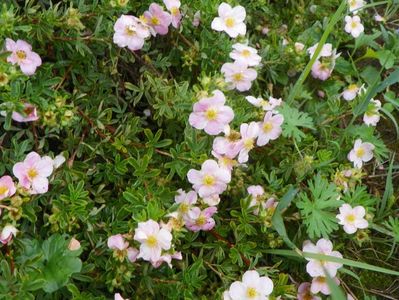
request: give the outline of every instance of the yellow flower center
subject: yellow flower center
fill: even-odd
[[[269,121],[267,122],[265,122],[263,126],[263,131],[267,133],[269,133],[273,128],[273,124]]]
[[[225,23],[226,27],[230,28],[234,27],[235,23],[235,20],[233,18],[229,17],[230,18],[226,18]]]
[[[248,289],[247,287],[246,296],[249,298],[253,298],[257,297],[258,293],[255,288],[249,287]]]
[[[154,236],[149,236],[147,239],[146,245],[147,244],[150,248],[151,246],[151,248],[156,246],[157,244],[157,238]]]
[[[16,54],[18,58],[22,60],[26,58],[26,52],[22,50],[18,50],[17,52],[16,50]]]
[[[238,141],[240,138],[241,137],[239,132],[235,131],[232,130],[228,136],[227,135],[227,139],[231,142]]]
[[[207,120],[212,121],[217,119],[217,110],[213,108],[209,108],[205,113],[205,118],[206,116]]]
[[[358,88],[356,84],[351,84],[350,86],[349,84],[348,90],[354,92],[352,91],[356,91]]]
[[[251,54],[251,52],[247,49],[246,49],[242,51],[241,54],[241,55],[245,57],[249,57]]]
[[[346,219],[347,222],[352,223],[356,220],[356,219],[355,215],[351,214],[349,215],[347,215],[345,219]]]
[[[254,140],[252,139],[246,139],[244,143],[244,145],[245,149],[250,150],[254,148]]]
[[[160,21],[157,17],[153,16],[151,19],[151,20],[152,25],[156,25],[154,26],[160,25]]]
[[[34,179],[36,176],[37,178],[38,172],[33,168],[32,168],[28,170],[27,174],[30,179]]]
[[[180,212],[183,213],[187,213],[189,209],[189,205],[188,205],[185,203],[181,203],[179,207]]]
[[[0,195],[5,195],[8,191],[9,189],[5,186],[0,186]]]
[[[358,23],[356,22],[351,22],[351,28],[354,29],[358,27]]]
[[[179,13],[179,9],[176,7],[172,7],[171,9],[171,13],[173,16],[177,16]]]
[[[207,186],[212,186],[215,182],[215,178],[211,175],[205,175],[203,179],[203,184]]]
[[[243,75],[242,73],[237,73],[233,75],[233,80],[237,82],[242,81],[244,76]]]
[[[365,153],[365,150],[362,148],[358,148],[356,151],[356,156],[359,158],[363,157]]]
[[[136,33],[134,26],[130,25],[128,27],[127,25],[125,31],[128,36],[134,36]]]
[[[200,215],[196,221],[196,225],[203,226],[201,225],[205,225],[207,220],[206,220],[205,216],[201,215]]]

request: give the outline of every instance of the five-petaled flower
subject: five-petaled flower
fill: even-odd
[[[141,49],[143,47],[145,39],[147,39],[151,35],[149,27],[139,19],[133,16],[129,15],[122,15],[118,19],[114,25],[114,31],[113,42],[122,48],[126,46],[129,50],[134,51]]]
[[[257,54],[257,50],[245,44],[237,43],[232,46],[234,50],[230,53],[229,57],[236,61],[240,61],[249,66],[257,66],[259,65],[261,61],[261,57]]]
[[[270,140],[274,140],[276,139],[281,135],[282,131],[281,125],[283,124],[284,118],[281,114],[277,114],[273,115],[272,111],[268,111],[265,116],[263,122],[259,123],[260,130],[259,128],[259,133],[257,141],[257,145],[259,146],[263,146],[269,143]]]
[[[211,28],[217,31],[225,31],[230,37],[235,38],[239,35],[246,35],[246,25],[243,23],[246,17],[246,13],[245,8],[241,6],[237,6],[233,8],[228,4],[223,2],[219,6],[218,11],[219,17],[214,18],[211,25]]]
[[[215,226],[215,222],[212,216],[217,212],[217,208],[214,206],[202,210],[198,207],[195,207],[190,210],[186,216],[185,214],[185,226],[190,230],[195,232],[201,230],[206,231],[210,230]]]
[[[15,194],[16,190],[15,184],[10,176],[2,176],[0,179],[0,200],[13,196]]]
[[[155,31],[157,33],[161,35],[166,35],[168,32],[168,28],[169,26],[172,22],[172,16],[168,13],[163,10],[161,6],[153,2],[150,6],[148,11],[144,12],[143,17],[147,25],[152,27]]]
[[[367,142],[363,143],[361,139],[357,139],[355,142],[354,147],[349,153],[348,156],[348,160],[352,162],[353,162],[355,168],[360,168],[363,166],[363,162],[367,162],[371,160],[373,157],[373,151],[376,147],[372,144]]]
[[[247,271],[243,274],[242,281],[236,281],[232,283],[229,289],[229,295],[232,300],[251,300],[258,299],[256,300],[264,299],[268,299],[268,296],[272,293],[274,286],[273,281],[269,277],[265,276],[261,277],[257,271],[253,270]]]
[[[345,25],[345,31],[350,34],[355,38],[359,37],[362,32],[364,32],[364,27],[362,24],[359,16],[355,16],[351,17],[352,16],[346,16],[345,19],[346,24]]]
[[[349,234],[353,234],[359,229],[364,229],[368,227],[368,221],[364,218],[366,214],[365,208],[362,206],[357,206],[353,208],[348,204],[343,204],[339,209],[340,213],[336,216],[339,221],[339,224],[343,226],[344,231]]]
[[[246,91],[250,89],[252,85],[252,81],[254,81],[257,77],[257,72],[255,69],[249,68],[247,64],[241,61],[236,61],[233,63],[226,63],[222,65],[221,71],[225,77],[225,81],[228,85],[228,89],[236,89],[239,91]]]
[[[25,41],[21,40],[14,41],[8,38],[7,37],[5,47],[7,51],[12,52],[10,56],[7,57],[7,61],[13,64],[18,64],[20,67],[22,72],[26,75],[33,75],[36,71],[37,67],[38,67],[43,63],[40,57],[37,53],[32,51],[32,46]]]
[[[240,129],[241,138],[240,143],[240,147],[241,149],[239,153],[238,160],[239,163],[244,163],[248,161],[249,157],[249,151],[253,149],[255,146],[255,141],[259,134],[259,124],[256,122],[252,122],[249,124],[245,123],[241,124]]]

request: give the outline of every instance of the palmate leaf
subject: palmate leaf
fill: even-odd
[[[292,137],[297,141],[301,141],[302,138],[305,137],[305,133],[300,130],[299,127],[309,128],[310,129],[314,129],[313,125],[313,121],[311,117],[307,113],[301,112],[297,109],[289,106],[286,104],[281,107],[277,110],[284,116],[284,122],[282,126],[282,132],[283,136],[288,137]]]
[[[342,203],[342,201],[337,200],[339,195],[337,191],[336,186],[320,176],[320,174],[315,177],[315,180],[310,180],[308,183],[310,193],[310,197],[306,192],[303,192],[299,195],[300,199],[296,204],[300,211],[303,221],[307,228],[307,232],[310,238],[328,237],[330,233],[338,228],[336,216],[336,210]]]

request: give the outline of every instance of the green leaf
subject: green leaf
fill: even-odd
[[[277,110],[284,116],[284,122],[282,126],[282,132],[283,136],[293,138],[298,141],[305,137],[305,133],[300,130],[299,127],[307,128],[310,129],[314,129],[313,121],[311,117],[307,113],[301,112],[297,109],[289,106],[286,104],[281,107]]]

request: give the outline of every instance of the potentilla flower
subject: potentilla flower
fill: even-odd
[[[238,163],[237,162],[234,158],[227,155],[221,155],[214,151],[211,152],[214,157],[218,159],[218,163],[221,168],[226,168],[230,173],[236,165],[237,166]]]
[[[192,127],[199,129],[203,129],[208,134],[212,135],[216,135],[223,131],[224,127],[232,121],[234,117],[234,113],[231,107],[224,105],[226,100],[224,94],[219,90],[215,90],[212,97],[204,98],[200,99],[193,107],[193,111],[189,117],[189,122]]]
[[[254,81],[257,77],[257,72],[255,69],[249,68],[246,64],[241,61],[236,61],[233,63],[226,63],[222,66],[221,71],[225,78],[225,82],[228,83],[228,89],[236,89],[239,91],[246,91],[250,89],[252,85],[252,81]]]
[[[131,51],[135,51],[140,49],[143,47],[145,39],[146,39],[151,35],[150,28],[139,19],[133,16],[129,15],[123,15],[119,17],[114,26],[114,31],[113,42],[120,47],[128,47]]]
[[[53,165],[54,169],[60,168],[59,167],[63,164],[64,164],[66,160],[65,156],[62,153],[58,155],[53,159]]]
[[[328,43],[325,43],[322,48],[322,49],[317,58],[318,59],[321,57],[330,57],[333,53],[333,51],[332,44]],[[307,49],[308,54],[309,52],[310,58],[312,58],[318,46],[318,43],[315,44],[315,45]]]
[[[130,246],[127,250],[127,256],[129,261],[133,263],[134,262],[136,261],[139,254],[139,250],[135,248],[131,247]]]
[[[268,111],[265,116],[263,122],[259,122],[259,133],[257,141],[257,145],[259,146],[263,146],[267,144],[270,140],[274,140],[276,139],[281,135],[282,131],[281,125],[283,124],[284,118],[281,114],[277,114],[273,115],[273,113],[269,111]]]
[[[248,193],[251,197],[250,207],[253,206],[257,205],[260,201],[259,200],[265,193],[265,192],[262,186],[258,185],[252,185],[248,187],[247,190]]]
[[[157,33],[161,35],[166,35],[168,32],[168,28],[169,26],[172,22],[172,16],[168,13],[163,10],[162,7],[155,3],[152,3],[150,6],[148,11],[144,12],[143,16],[147,25],[151,26],[155,31]]]
[[[311,288],[310,289],[313,294],[316,294],[320,292],[325,295],[330,295],[331,293],[330,289],[327,282],[327,278],[322,276],[318,276],[320,277],[314,277],[311,284]],[[337,278],[333,278],[333,279],[338,286],[340,283],[340,282]]]
[[[172,18],[172,26],[179,29],[182,16],[179,9],[181,5],[181,2],[178,0],[163,0],[164,3],[167,9],[171,14]]]
[[[344,231],[349,234],[353,234],[359,229],[364,229],[368,227],[368,221],[364,218],[366,214],[365,208],[362,206],[357,206],[353,208],[348,204],[343,204],[339,209],[340,213],[336,216],[339,221],[339,224],[343,226]]]
[[[7,57],[7,61],[13,64],[13,65],[18,64],[20,67],[22,72],[26,75],[33,75],[36,71],[37,67],[38,67],[43,63],[40,57],[37,53],[32,51],[32,46],[25,41],[21,40],[17,40],[16,42],[11,39],[7,38],[5,46],[6,51],[12,52],[11,55]]]
[[[203,163],[200,171],[192,169],[187,173],[187,177],[190,183],[192,183],[194,190],[198,193],[200,197],[206,197],[210,196],[214,194],[221,194],[226,190],[227,186],[231,179],[231,173],[227,170],[220,167],[216,161],[212,160],[207,160]]]
[[[213,146],[212,148],[213,152],[214,152],[221,156],[227,156],[227,157],[232,159],[236,157],[241,149],[240,140],[241,136],[239,132],[232,130],[231,130],[230,126],[226,125],[223,131],[225,135],[224,137],[216,137],[213,142]],[[215,157],[220,158],[218,157],[214,155]]]
[[[349,11],[355,14],[359,13],[357,12],[367,3],[363,0],[348,0],[349,7]]]
[[[376,126],[380,119],[380,115],[379,111],[381,107],[381,102],[378,100],[371,99],[368,105],[368,107],[363,117],[363,119],[364,123],[368,126]]]
[[[209,206],[215,206],[219,204],[220,202],[220,195],[218,194],[214,194],[207,197],[202,198],[202,202]]]
[[[73,238],[72,238],[69,243],[68,245],[68,249],[71,251],[76,251],[80,249],[81,248],[81,244],[80,243],[77,239]]]
[[[302,53],[303,49],[304,51],[305,46],[304,44],[299,42],[295,42],[294,47],[296,53],[298,54]]]
[[[0,242],[3,244],[7,244],[11,241],[13,237],[15,237],[18,231],[14,226],[10,225],[6,225],[2,230],[0,236]]]
[[[201,19],[201,13],[202,12],[198,11],[194,14],[194,17],[192,23],[194,27],[198,27],[200,25]]]
[[[248,161],[249,157],[249,151],[253,149],[255,146],[255,141],[258,136],[259,132],[259,124],[256,122],[252,122],[249,124],[245,123],[241,124],[240,129],[241,139],[240,143],[241,145],[241,149],[239,153],[238,162],[240,163],[244,163]]]
[[[135,230],[134,240],[135,240],[141,243],[140,248],[140,252],[137,258],[142,258],[147,261],[156,262],[161,258],[162,250],[169,250],[171,247],[172,235],[169,231],[164,228],[160,228],[159,224],[153,220],[149,220],[145,222],[140,222]]]
[[[330,66],[330,63],[326,62],[320,62],[318,59],[312,66],[311,72],[312,76],[316,79],[319,79],[323,81],[327,80],[331,75],[333,70]]]
[[[205,209],[201,211],[202,210],[198,207],[193,207],[185,217],[185,226],[190,230],[194,232],[201,231],[199,230],[207,231],[212,230],[215,225],[215,220],[211,217],[217,212],[217,208],[214,206]]]
[[[377,13],[377,14],[374,15],[374,20],[377,22],[385,22],[386,20],[386,19]]]
[[[338,269],[342,267],[342,264],[328,261],[323,261],[315,259],[309,258],[305,259],[309,261],[306,266],[306,269],[310,276],[315,277],[321,276],[325,276],[324,268],[328,273],[330,277],[335,277]],[[315,245],[309,241],[305,241],[303,247],[303,252],[319,254],[342,258],[342,254],[337,251],[333,251],[333,245],[331,241],[324,239],[320,239]]]
[[[113,235],[108,238],[107,243],[108,248],[112,249],[113,250],[117,250],[122,251],[128,248],[129,247],[129,243],[126,241],[125,240],[121,234],[116,234],[118,235]]]
[[[14,195],[16,191],[16,188],[12,179],[10,176],[2,176],[0,179],[0,200],[10,197]]]
[[[231,299],[236,300],[251,300],[255,299],[259,300],[264,299],[268,299],[268,296],[272,293],[274,285],[271,279],[266,276],[261,277],[257,271],[254,270],[245,272],[242,278],[242,281],[236,281],[230,286],[229,293]]]
[[[49,156],[40,157],[40,155],[35,152],[30,152],[26,157],[24,161],[16,163],[13,168],[13,173],[18,179],[21,186],[29,190],[30,194],[42,194],[47,192],[49,183],[47,178],[52,174],[53,170],[53,161]]]
[[[36,107],[33,105],[29,103],[24,103],[24,108],[22,112],[23,113],[21,113],[14,111],[13,110],[12,115],[11,117],[14,121],[22,123],[23,122],[30,122],[38,120],[39,118]],[[2,112],[1,114],[4,115],[6,114]]]
[[[311,287],[311,283],[307,282],[302,282],[298,288],[297,300],[321,300],[321,298],[315,295],[313,295],[310,289]]]
[[[246,16],[246,12],[244,7],[240,6],[236,6],[233,8],[228,4],[223,2],[219,6],[218,11],[219,17],[214,18],[211,25],[211,29],[218,31],[225,31],[230,37],[235,38],[239,35],[246,35],[246,26],[244,23]]]
[[[282,105],[282,99],[280,98],[276,99],[278,98],[269,97],[269,99],[268,100],[264,100],[264,99],[260,97],[256,98],[252,96],[247,96],[246,99],[248,102],[257,107],[261,107],[263,110],[267,111],[271,111],[275,112],[275,108]]]
[[[177,192],[179,193],[175,196],[175,203],[179,204],[178,212],[182,215],[186,215],[190,210],[193,205],[197,202],[197,193],[194,191],[190,191],[187,193],[181,189],[180,188]]]
[[[232,46],[234,50],[230,53],[229,57],[236,61],[240,61],[249,66],[257,66],[259,65],[261,61],[261,57],[257,54],[257,50],[256,49],[244,44],[238,43],[237,43]]]
[[[367,142],[363,143],[361,139],[357,139],[355,142],[354,147],[349,153],[348,156],[348,160],[352,162],[353,162],[355,168],[360,168],[363,166],[363,162],[367,162],[371,160],[373,157],[373,151],[376,147],[372,144]]]
[[[163,263],[167,263],[170,268],[172,268],[172,259],[181,260],[182,260],[182,256],[181,252],[176,252],[173,254],[168,254],[168,253],[161,256],[159,260],[154,262],[152,260],[151,263],[154,268],[156,268],[160,267]]]
[[[357,84],[351,84],[343,91],[342,95],[343,97],[346,101],[350,101],[354,99],[358,94],[360,89]]]
[[[345,27],[345,31],[350,34],[355,38],[359,37],[362,32],[364,32],[364,27],[362,24],[359,16],[355,16],[351,17],[352,16],[346,16],[345,19],[346,24]]]

